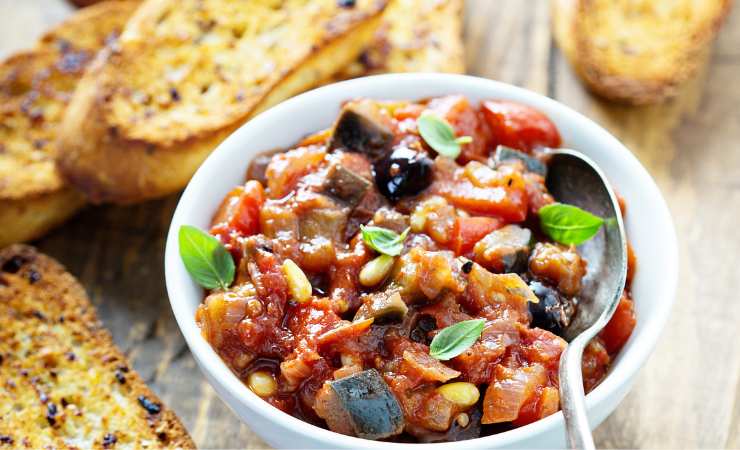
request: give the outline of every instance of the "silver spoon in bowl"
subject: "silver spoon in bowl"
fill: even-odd
[[[611,318],[619,302],[626,283],[627,267],[627,244],[621,212],[617,198],[600,168],[591,159],[579,152],[568,149],[548,149],[549,160],[546,181],[547,188],[557,201],[573,205],[604,218],[604,225],[595,237],[579,246],[579,251],[588,262],[588,270],[584,279],[576,313],[564,336],[569,344],[561,356],[559,372],[560,401],[565,420],[568,445],[573,449],[595,449],[587,415],[581,367],[584,347],[601,331]]]

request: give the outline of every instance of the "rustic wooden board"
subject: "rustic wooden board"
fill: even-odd
[[[470,73],[520,85],[555,98],[595,119],[622,140],[638,157],[655,178],[670,205],[679,235],[681,276],[677,304],[656,351],[638,377],[636,385],[614,414],[595,432],[599,448],[740,448],[740,353],[738,349],[740,314],[736,299],[737,255],[740,250],[740,149],[740,10],[735,9],[722,33],[705,71],[674,100],[662,106],[637,108],[615,106],[595,99],[585,92],[551,41],[547,0],[467,0],[466,40]],[[207,448],[266,447],[259,439],[230,412],[199,373],[170,312],[163,281],[164,238],[178,196],[137,206],[88,208],[62,228],[37,243],[41,249],[62,261],[85,285],[116,342],[127,352],[137,370],[181,417],[199,445]],[[72,9],[61,0],[0,0],[0,57],[28,45],[47,26],[64,18]]]

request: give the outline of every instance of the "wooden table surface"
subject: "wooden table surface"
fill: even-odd
[[[551,40],[547,0],[468,0],[466,15],[466,40],[470,73],[519,85],[555,98],[596,120],[623,141],[638,157],[658,183],[673,213],[680,244],[680,279],[676,306],[654,354],[640,373],[633,390],[615,412],[596,431],[597,446],[613,448],[740,448],[740,342],[737,255],[740,251],[740,10],[736,7],[721,33],[703,72],[666,105],[638,108],[615,106],[596,99],[586,93]],[[163,255],[165,235],[178,196],[137,206],[89,208],[37,244],[42,250],[58,258],[86,286],[104,322],[148,384],[180,415],[198,445],[209,448],[262,448],[266,445],[233,415],[200,374],[180,334],[170,310],[163,281]],[[0,0],[0,56],[30,45],[47,26],[64,18],[72,9],[61,0]]]

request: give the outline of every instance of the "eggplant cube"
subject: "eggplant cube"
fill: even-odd
[[[327,175],[322,187],[323,192],[331,197],[347,204],[352,210],[359,204],[371,185],[370,181],[350,170],[338,163],[333,163],[328,169]]]
[[[377,292],[369,294],[363,298],[363,303],[356,313],[354,320],[361,320],[369,318],[373,318],[378,321],[389,319],[403,319],[408,312],[408,308],[398,292]]]
[[[529,243],[532,235],[530,230],[514,225],[507,225],[488,234],[474,246],[474,258],[477,263],[497,273],[504,273],[521,272],[525,270],[530,251]]]
[[[393,133],[380,112],[377,103],[365,101],[356,101],[345,105],[336,123],[329,146],[330,150],[343,149],[347,151],[365,154],[371,161],[381,158],[389,151],[393,138]]]
[[[399,403],[382,377],[375,369],[370,369],[336,380],[327,382],[317,399],[317,413],[324,418],[332,431],[367,439],[376,440],[399,434],[403,431],[405,424],[404,416]]]
[[[539,160],[521,151],[510,148],[505,146],[499,145],[496,150],[494,156],[494,164],[497,165],[510,161],[521,161],[524,165],[527,171],[536,173],[543,176],[543,177],[547,175],[547,166]]]

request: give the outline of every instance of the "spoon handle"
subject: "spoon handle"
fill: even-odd
[[[594,450],[595,447],[587,416],[581,366],[583,352],[586,345],[596,333],[592,327],[582,333],[575,339],[569,343],[566,349],[561,356],[559,372],[559,380],[561,407],[564,415],[567,441],[570,449]]]

